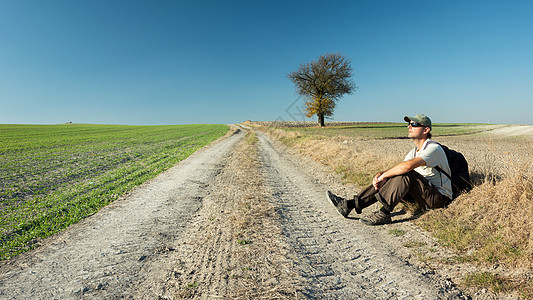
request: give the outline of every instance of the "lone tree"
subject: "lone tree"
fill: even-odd
[[[324,119],[327,115],[332,117],[336,102],[344,95],[353,92],[356,88],[355,84],[350,80],[352,74],[352,70],[349,59],[339,54],[328,53],[319,57],[317,61],[314,61],[300,65],[298,70],[288,74],[288,78],[296,85],[297,92],[306,99],[306,116],[309,118],[317,114],[319,125],[324,127]]]

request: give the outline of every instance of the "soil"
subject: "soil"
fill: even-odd
[[[420,258],[426,252],[447,254],[431,237],[411,223],[408,215],[396,213],[393,224],[375,227],[365,226],[358,221],[360,216],[353,213],[347,218],[341,217],[324,195],[328,189],[344,196],[352,195],[356,187],[343,184],[339,176],[322,165],[297,155],[258,131],[257,152],[253,156],[242,148],[249,128],[240,127],[231,134],[202,149],[154,179],[90,217],[41,242],[38,248],[2,263],[0,267],[0,299],[123,298],[146,299],[200,298],[241,298],[398,299],[490,299],[496,297],[486,291],[461,291],[454,282],[453,270],[429,264]],[[255,197],[271,205],[260,215],[255,215],[242,224],[243,200]],[[252,167],[242,168],[246,159],[258,161]],[[405,244],[428,246],[422,250]],[[269,219],[258,225],[258,217]],[[264,232],[253,232],[253,228],[263,228]]]
[[[518,125],[514,126],[508,126],[490,131],[489,130],[489,134],[490,134],[507,137],[516,136],[529,136],[533,135],[533,126],[529,125]]]

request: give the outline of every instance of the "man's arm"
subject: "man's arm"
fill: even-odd
[[[413,158],[415,159],[402,162],[396,165],[390,169],[386,171],[378,173],[374,178],[373,181],[374,188],[377,190],[385,183],[387,179],[396,176],[405,174],[411,171],[420,166],[426,165],[425,160],[420,157]]]

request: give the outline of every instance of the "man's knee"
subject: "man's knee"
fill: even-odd
[[[414,171],[410,171],[410,172],[400,175],[395,176],[388,179],[388,183],[394,188],[394,187],[399,188],[399,187],[408,186],[412,180],[413,180],[416,175],[412,173],[417,173]]]

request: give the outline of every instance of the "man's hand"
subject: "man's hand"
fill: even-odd
[[[420,166],[426,165],[426,162],[420,157],[413,158],[415,159],[402,162],[396,165],[392,168],[388,170],[383,172],[379,172],[374,178],[372,184],[374,186],[375,190],[379,190],[386,182],[388,178],[391,178],[396,176],[405,174],[410,171],[411,171]]]
[[[386,181],[386,178],[383,177],[384,172],[379,172],[374,178],[372,183],[375,189],[375,190],[379,190],[383,185]]]

